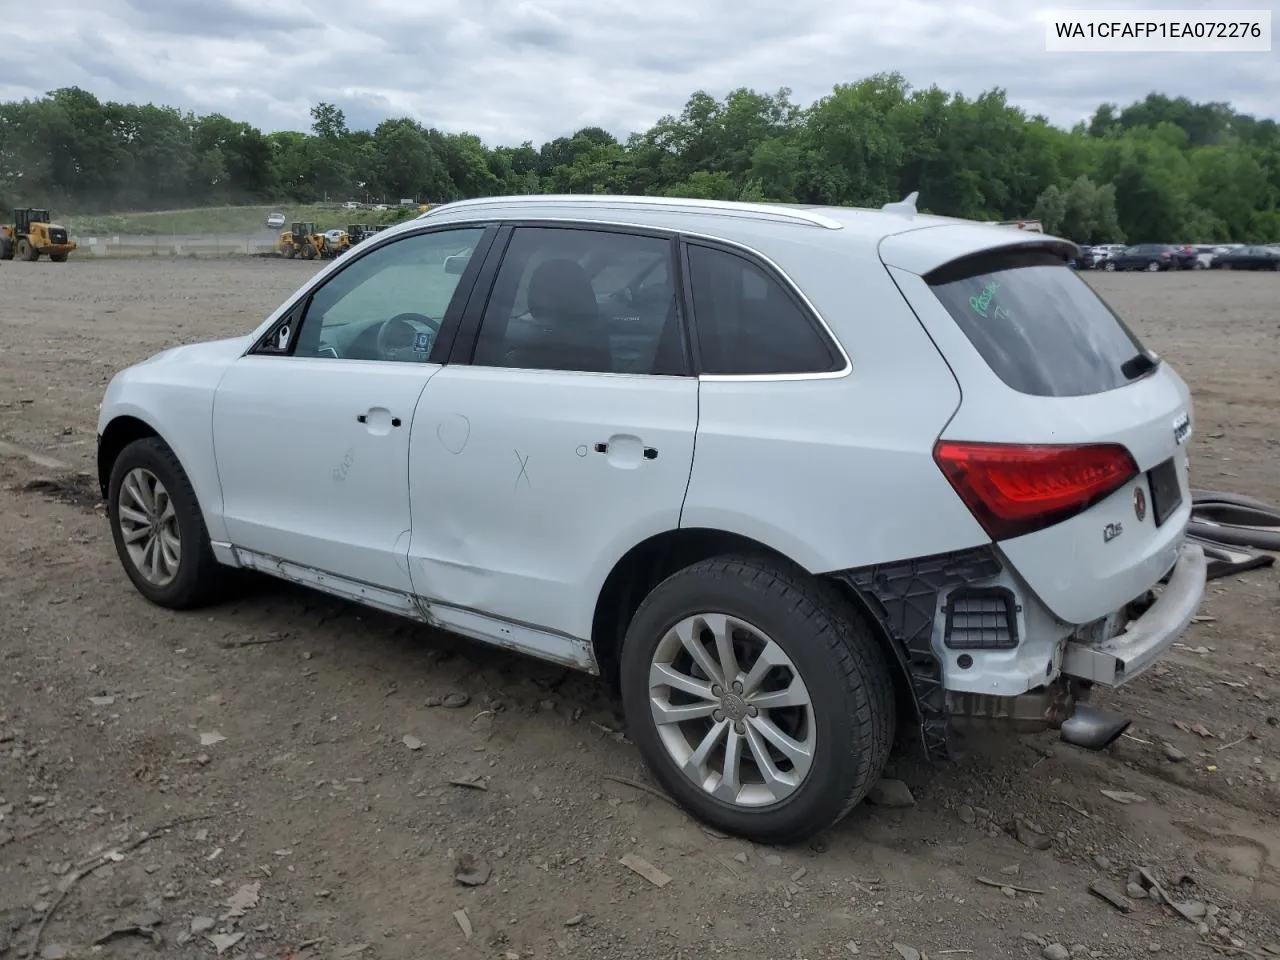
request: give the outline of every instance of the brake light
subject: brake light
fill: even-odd
[[[955,490],[993,540],[1011,539],[1039,530],[1075,516],[1124,486],[1140,472],[1130,452],[1120,444],[1070,445],[1020,445],[941,441],[935,445],[934,459]]]

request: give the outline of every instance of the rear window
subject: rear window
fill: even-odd
[[[1127,326],[1059,256],[1051,252],[986,253],[949,264],[924,277],[938,298],[990,367],[1008,386],[1024,394],[1061,397],[1097,394],[1121,387],[1154,368],[1155,362]]]

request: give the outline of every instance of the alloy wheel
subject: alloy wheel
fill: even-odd
[[[649,679],[650,710],[660,739],[674,763],[693,783],[718,800],[740,807],[763,807],[783,801],[803,785],[814,759],[816,728],[811,696],[795,665],[779,644],[746,621],[716,612],[686,617],[670,628],[658,643],[651,660]]]
[[[136,467],[128,473],[121,484],[117,504],[121,537],[131,561],[141,576],[157,588],[167,586],[178,575],[181,559],[181,537],[175,506],[165,487],[154,473],[144,467]]]

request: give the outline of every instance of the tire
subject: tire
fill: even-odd
[[[1248,496],[1231,492],[1192,488],[1190,492],[1194,512],[1197,507],[1218,504],[1225,504],[1245,507],[1257,510],[1280,513],[1280,507],[1266,501]]]
[[[16,248],[16,255],[17,259],[28,262],[36,262],[39,258],[39,253],[26,237],[18,240]]]
[[[109,525],[120,562],[137,590],[149,601],[159,606],[176,610],[198,608],[219,599],[226,582],[226,571],[213,555],[205,522],[189,478],[172,450],[158,437],[147,437],[130,443],[115,460],[109,479],[107,509]],[[178,538],[177,564],[169,580],[155,581],[142,572],[125,541],[125,526],[135,531],[134,521],[128,516],[122,517],[122,495],[132,501],[125,483],[143,479],[148,475],[159,482],[172,506],[172,518],[166,525],[171,536],[175,531]],[[129,506],[134,515],[143,515],[134,500]],[[153,550],[159,548],[158,541],[151,541]]]
[[[1158,272],[1160,269],[1160,264],[1156,261],[1150,261],[1145,268],[1147,272]]]
[[[1265,551],[1280,553],[1280,526],[1271,528],[1229,525],[1224,525],[1198,520],[1193,516],[1188,525],[1188,533],[1197,537],[1232,546],[1243,546]]]
[[[1196,270],[1203,270],[1206,266],[1203,262],[1198,259],[1194,260],[1193,269]]]
[[[0,260],[13,260],[13,247],[12,243],[8,238],[0,237]]]
[[[311,260],[316,257],[316,249],[311,243],[304,243],[301,250],[301,254],[304,259]]]
[[[68,253],[57,253],[55,254],[50,254],[50,259],[51,261],[60,263],[67,262],[68,258]]]
[[[859,612],[832,587],[767,559],[741,556],[711,558],[679,571],[655,587],[640,605],[626,632],[621,659],[621,688],[629,733],[657,780],[691,815],[724,831],[761,842],[788,843],[803,840],[841,820],[863,798],[880,777],[895,736],[896,717],[892,679],[877,638]],[[699,624],[685,636],[707,635],[706,622],[728,617],[745,627],[729,634],[770,642],[771,662],[786,661],[780,672],[792,676],[784,689],[793,690],[798,679],[805,707],[751,708],[751,695],[725,696],[712,704],[711,690],[676,631],[677,625]],[[787,789],[764,788],[750,740],[763,745],[761,722],[774,732],[786,727],[809,746],[809,768]],[[723,776],[723,750],[699,783],[683,772],[677,754],[691,762],[695,744],[718,726],[717,745],[737,742],[744,760],[739,788],[731,798],[716,797],[704,787],[713,772]],[[702,701],[690,694],[656,703],[651,690],[651,670],[657,662],[684,674],[708,693]],[[691,702],[713,714],[684,722],[658,725],[653,711]],[[769,682],[775,675],[766,674],[766,693],[779,689]],[[749,660],[743,648],[734,656]],[[799,772],[792,766],[782,776]]]
[[[1117,268],[1116,264],[1108,259],[1103,265],[1104,271],[1109,272],[1115,272]]]

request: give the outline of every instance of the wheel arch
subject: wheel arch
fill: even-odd
[[[878,642],[894,683],[900,728],[919,728],[920,716],[916,698],[900,652],[896,650],[870,600],[855,585],[843,579],[816,574],[778,548],[739,533],[708,527],[670,529],[649,537],[632,547],[617,561],[605,579],[597,597],[592,621],[591,640],[593,652],[601,676],[617,691],[622,640],[634,614],[645,597],[659,583],[680,570],[711,557],[729,554],[747,555],[763,558],[821,581],[861,619]]]
[[[154,426],[141,418],[130,414],[122,414],[115,417],[109,422],[100,435],[97,451],[97,467],[99,487],[104,499],[108,496],[108,491],[112,469],[121,452],[131,443],[147,437],[156,437],[167,443],[168,442]]]

